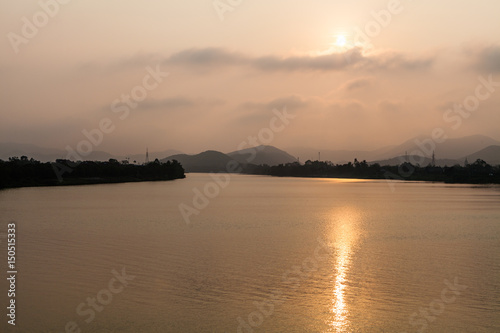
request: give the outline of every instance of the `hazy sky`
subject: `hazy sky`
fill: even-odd
[[[500,140],[500,84],[470,112],[461,114],[449,108],[466,101],[473,104],[480,76],[500,83],[500,1],[436,0],[360,0],[356,1],[320,0],[307,1],[221,0],[217,11],[212,0],[125,1],[121,0],[81,1],[44,0],[38,1],[0,1],[1,56],[0,61],[0,142],[19,142],[63,149],[67,146],[76,147],[85,137],[82,131],[96,129],[104,118],[112,128],[93,149],[119,154],[143,152],[146,146],[155,151],[173,148],[188,152],[197,152],[208,149],[233,151],[249,136],[256,136],[274,117],[273,108],[284,109],[297,116],[269,143],[280,148],[302,146],[320,149],[372,149],[401,142],[421,134],[430,134],[435,127],[443,128],[450,137],[482,133]],[[144,99],[128,106],[119,100],[130,93],[147,93]],[[149,75],[147,67],[169,73],[158,85]],[[488,92],[487,87],[480,89],[481,97]]]

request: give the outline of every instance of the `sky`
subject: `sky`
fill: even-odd
[[[500,140],[500,36],[500,1],[362,0],[356,1],[320,0],[304,1],[220,0],[117,1],[41,0],[41,1],[0,1],[0,104],[0,142],[17,142],[62,149],[98,150],[123,155],[143,152],[147,146],[150,151],[177,149],[190,154],[212,149],[228,152],[236,150],[252,136],[258,142],[284,149],[295,147],[368,150],[401,143],[418,135],[430,135],[437,127],[451,137],[481,134]],[[291,115],[277,127],[277,111]]]

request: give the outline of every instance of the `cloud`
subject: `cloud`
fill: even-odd
[[[500,72],[500,44],[494,44],[486,45],[482,43],[467,43],[463,48],[461,54],[464,58],[466,62],[468,69],[481,72],[486,74],[496,73]]]
[[[288,110],[295,110],[306,107],[310,104],[309,101],[297,95],[289,96],[278,98],[265,103],[255,102],[245,102],[240,105],[241,108],[247,110],[265,110],[270,111],[274,109],[280,109],[286,106]]]
[[[226,102],[224,100],[218,99],[192,98],[180,96],[170,97],[158,99],[149,98],[139,103],[138,104],[137,109],[142,111],[146,110],[159,111],[171,111],[193,109],[206,109],[219,106],[223,106]],[[102,112],[108,113],[110,109],[110,105],[104,105],[100,108]]]
[[[359,49],[352,49],[354,50],[343,53],[333,53],[325,55],[309,56],[297,56],[282,58],[274,56],[267,56],[250,59],[250,63],[252,66],[261,70],[272,71],[329,71],[342,70],[355,65],[364,60]]]
[[[248,59],[242,54],[234,52],[230,52],[220,48],[207,48],[203,49],[192,49],[181,51],[170,56],[167,61],[170,63],[178,64],[201,65],[208,65],[212,66],[219,65],[233,65],[244,64]]]
[[[411,71],[416,70],[421,70],[431,68],[436,59],[436,55],[415,57],[402,53],[394,51],[385,51],[369,54],[364,56],[358,67],[362,69],[373,70],[407,70]]]
[[[142,109],[152,109],[169,110],[173,110],[191,108],[209,108],[224,105],[225,101],[218,99],[192,98],[183,97],[177,96],[179,97],[172,97],[160,99],[148,99],[140,103],[139,107]]]
[[[362,78],[357,78],[349,81],[342,85],[341,90],[350,91],[356,90],[370,86],[372,83],[372,78],[368,77],[364,77]]]
[[[203,49],[189,49],[173,54],[165,61],[170,64],[174,64],[200,67],[201,66],[219,67],[236,66],[245,66],[264,71],[285,71],[289,72],[298,71],[339,71],[354,68],[369,69],[373,70],[380,69],[386,69],[388,70],[397,69],[415,70],[429,68],[433,63],[435,57],[413,58],[397,52],[386,52],[375,54],[364,54],[362,48],[354,48],[342,53],[334,53],[319,55],[307,55],[301,56],[279,57],[272,55],[253,57],[219,48],[207,48]]]
[[[157,109],[159,108],[164,109],[176,109],[194,106],[197,102],[195,100],[183,97],[170,97],[172,98],[156,99],[148,99],[140,103],[140,109]]]
[[[435,56],[419,57],[413,57],[394,51],[387,51],[376,53],[365,53],[362,48],[355,47],[343,52],[333,52],[326,54],[303,55],[283,57],[272,55],[254,56],[221,48],[193,48],[181,51],[168,56],[162,56],[157,53],[145,54],[137,54],[128,58],[124,57],[103,63],[98,61],[90,61],[79,65],[79,69],[85,72],[112,73],[142,68],[158,64],[184,66],[199,70],[200,69],[208,70],[229,67],[246,67],[265,72],[294,72],[317,71],[323,72],[342,71],[353,69],[378,70],[418,70],[432,67]]]
[[[387,100],[383,100],[378,104],[378,108],[383,112],[392,115],[398,114],[402,111],[402,106],[400,102],[396,101]]]
[[[496,73],[500,72],[500,45],[492,45],[494,46],[487,47],[479,51],[476,56],[476,64],[478,69],[483,70],[490,73]]]

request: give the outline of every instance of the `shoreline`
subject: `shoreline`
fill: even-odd
[[[475,185],[500,185],[500,182],[454,182],[441,179],[442,180],[436,179],[394,179],[383,177],[366,177],[344,176],[339,176],[317,175],[280,175],[260,174],[250,173],[240,173],[246,175],[265,176],[283,178],[290,178],[319,179],[342,179],[365,180],[384,180],[389,182],[393,181],[408,182],[426,182],[435,183],[452,184]]]
[[[180,179],[185,179],[186,175],[185,177],[162,179],[146,179],[130,178],[124,179],[102,178],[98,179],[94,178],[76,178],[69,181],[64,181],[60,182],[56,180],[47,183],[43,183],[19,184],[11,185],[0,187],[0,191],[6,189],[28,188],[43,187],[54,187],[77,186],[111,184],[133,183],[146,182],[151,182],[172,181]]]

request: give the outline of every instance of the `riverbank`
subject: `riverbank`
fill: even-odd
[[[359,162],[355,159],[354,163],[338,164],[333,164],[329,162],[313,161],[308,161],[302,165],[298,163],[281,164],[277,166],[255,165],[247,165],[243,170],[244,174],[265,175],[284,177],[327,178],[375,179],[418,181],[427,181],[460,184],[500,184],[500,166],[492,166],[481,160],[475,162],[464,166],[456,165],[450,167],[446,166],[442,167],[429,165],[424,167],[407,163],[403,163],[397,166],[381,166],[378,164],[369,164],[364,161]]]
[[[21,183],[15,184],[11,184],[6,186],[0,187],[0,189],[7,189],[29,187],[66,186],[92,185],[105,184],[132,183],[145,182],[149,182],[172,181],[178,179],[184,179],[185,177],[176,178],[172,179],[168,178],[163,179],[161,178],[142,179],[136,178],[76,178],[68,179],[61,181],[55,180],[44,182],[33,182],[29,181]]]
[[[0,160],[0,189],[5,188],[82,185],[103,184],[136,182],[159,181],[165,181],[185,178],[184,168],[176,161],[161,163],[157,161],[142,165],[136,165],[110,160],[106,162],[85,161],[81,162],[74,162],[66,160],[58,160],[55,162],[50,162],[42,163],[33,159],[21,158],[22,159],[12,158],[7,161]]]

